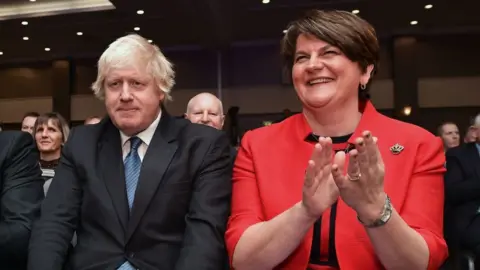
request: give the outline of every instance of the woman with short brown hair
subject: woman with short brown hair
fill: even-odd
[[[374,28],[369,23],[350,13],[341,11],[328,12],[317,10],[312,10],[304,17],[291,23],[281,43],[282,47],[282,56],[285,64],[291,71],[294,63],[297,52],[297,43],[299,35],[306,35],[313,36],[320,39],[330,46],[334,46],[353,62],[357,62],[363,74],[369,72],[371,77],[375,72],[378,67],[380,48]],[[359,97],[362,99],[369,99],[367,84],[364,84],[364,89],[361,88],[362,84],[358,86]],[[370,66],[372,69],[368,70]]]
[[[379,61],[379,44],[373,27],[358,16],[342,11],[321,11],[315,10],[290,25],[282,42],[282,53],[292,73],[293,85],[303,106],[303,113],[292,116],[282,122],[245,133],[234,166],[232,210],[226,234],[226,242],[232,264],[235,269],[339,269],[346,270],[369,269],[438,269],[447,255],[447,248],[442,236],[444,155],[441,141],[430,133],[416,126],[388,118],[377,112],[369,100],[367,87]]]
[[[33,132],[37,147],[40,153],[40,166],[42,170],[42,176],[45,180],[44,189],[46,195],[55,173],[55,169],[59,163],[62,147],[67,140],[69,133],[69,126],[65,119],[59,113],[53,112],[40,115],[37,119],[34,125]]]

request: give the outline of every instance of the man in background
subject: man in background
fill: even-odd
[[[208,92],[204,92],[197,95],[190,99],[187,106],[186,112],[184,115],[185,119],[189,120],[193,123],[201,124],[209,126],[222,131],[225,119],[222,102],[216,96]],[[234,163],[237,152],[236,147],[231,147],[230,153],[231,157],[232,164]],[[230,269],[229,266],[228,255],[229,254],[225,253],[225,258],[224,269]]]
[[[196,95],[188,102],[187,109],[185,114],[185,118],[189,120],[193,123],[204,124],[215,128],[219,130],[222,130],[224,124],[225,116],[223,112],[223,106],[221,101],[213,94],[204,92]]]
[[[460,135],[458,127],[455,123],[451,122],[444,122],[439,126],[438,131],[438,136],[442,139],[445,151],[451,148],[456,147],[460,145]]]
[[[474,253],[477,259],[480,260],[480,178],[480,147],[479,143],[480,121],[480,114],[474,118],[472,126],[476,132],[476,142],[465,143],[460,146],[449,149],[446,153],[446,165],[447,171],[445,175],[445,203],[446,207],[445,218],[445,236],[450,249],[454,252],[457,250],[468,250]]]
[[[39,155],[32,136],[24,132],[16,131],[4,131],[0,133],[0,253],[0,269],[10,269],[21,270],[26,269],[27,256],[32,224],[40,216],[40,206],[44,197],[43,188],[44,181],[41,176],[41,171],[39,165]]]
[[[469,126],[465,135],[464,139],[464,143],[466,143],[475,142],[477,139],[477,132],[475,126]]]
[[[33,129],[36,121],[39,116],[39,113],[35,112],[27,112],[24,116],[22,120],[21,127],[21,131],[27,132],[33,135]]]

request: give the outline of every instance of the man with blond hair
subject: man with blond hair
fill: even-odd
[[[83,125],[72,130],[68,143],[64,147],[62,157],[49,192],[56,196],[47,196],[42,207],[42,215],[34,228],[31,239],[28,265],[30,270],[59,270],[65,268],[79,270],[127,269],[162,270],[223,269],[225,260],[224,234],[230,207],[232,165],[227,138],[220,131],[201,125],[191,124],[188,120],[171,117],[161,104],[170,98],[170,92],[174,82],[174,72],[170,63],[157,47],[138,35],[128,35],[113,42],[98,60],[98,77],[92,87],[96,96],[104,100],[108,117],[97,125]],[[69,255],[68,247],[75,230],[77,234],[78,242]]]
[[[223,106],[221,101],[214,95],[210,93],[205,92],[196,95],[188,102],[187,109],[185,114],[185,118],[189,120],[193,123],[203,124],[221,130],[223,127],[225,116],[223,112]]]

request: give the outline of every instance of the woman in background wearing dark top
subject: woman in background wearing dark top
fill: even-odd
[[[378,113],[370,102],[366,88],[378,63],[379,45],[373,27],[356,15],[341,11],[311,11],[304,17],[292,23],[288,28],[282,43],[282,53],[291,70],[294,87],[303,106],[303,113],[292,116],[280,123],[247,132],[241,143],[234,168],[232,210],[226,234],[226,242],[232,265],[236,269],[287,269],[291,270],[318,269],[367,270],[380,269],[438,269],[447,255],[447,248],[442,236],[444,155],[441,141],[430,133],[416,126],[391,119]]]
[[[44,189],[45,195],[46,195],[51,182],[55,174],[55,169],[58,165],[61,154],[61,150],[69,135],[69,126],[65,119],[59,114],[55,112],[51,112],[39,116],[35,122],[34,131],[35,140],[40,153],[40,166],[42,170],[42,176],[45,180]]]

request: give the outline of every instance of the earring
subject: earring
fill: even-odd
[[[365,90],[366,89],[366,85],[364,84],[360,84],[360,86],[361,90]]]

